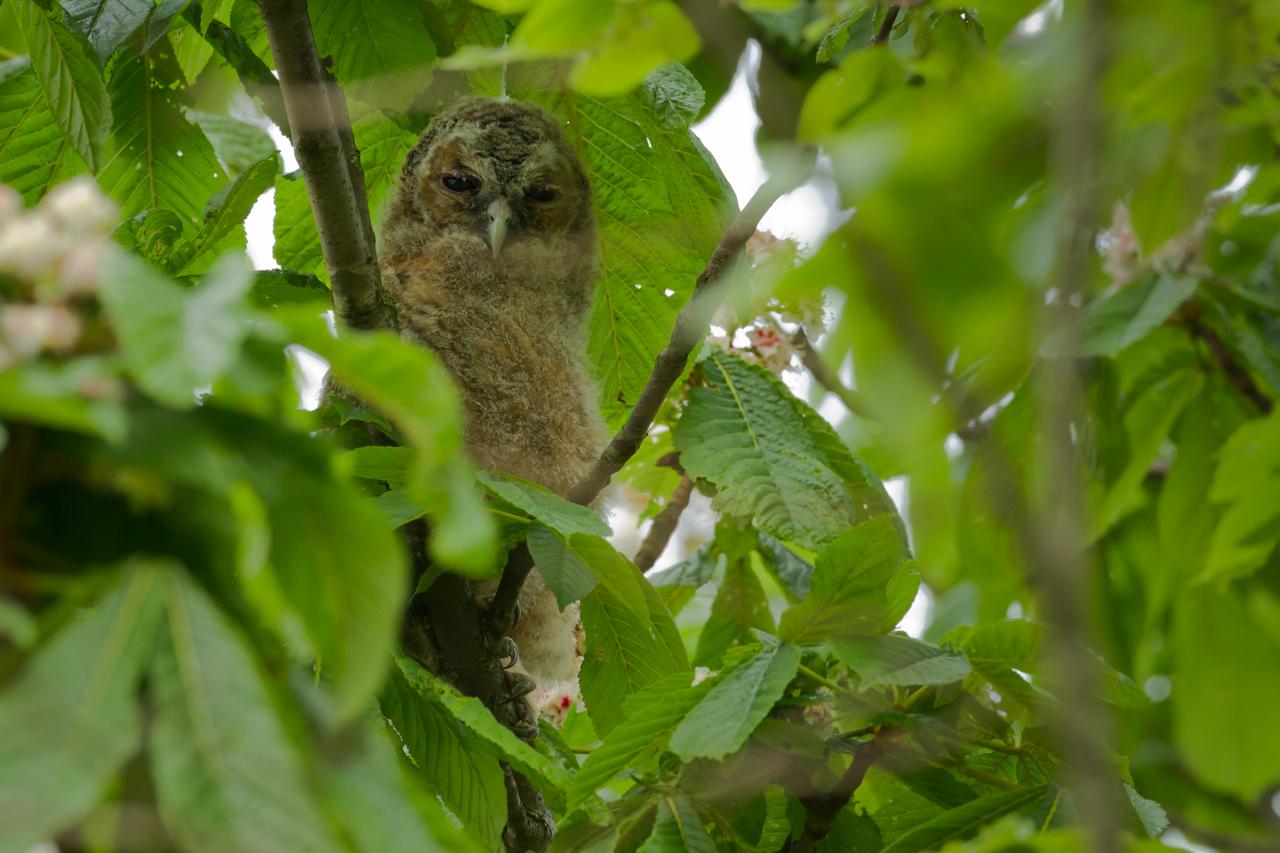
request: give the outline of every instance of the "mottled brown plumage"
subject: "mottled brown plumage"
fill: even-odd
[[[517,102],[469,98],[436,118],[408,157],[384,219],[380,240],[383,282],[397,302],[403,335],[434,349],[457,382],[464,400],[468,454],[477,466],[525,477],[562,494],[589,468],[604,444],[604,431],[585,357],[586,323],[595,283],[596,237],[589,185],[577,156],[554,118],[536,106]],[[576,609],[562,614],[536,570],[526,583],[520,598],[522,617],[514,633],[525,669],[543,684],[573,680],[579,657],[575,641]],[[494,583],[476,585],[481,598],[492,596]]]

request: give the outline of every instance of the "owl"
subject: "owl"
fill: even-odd
[[[474,465],[530,479],[562,495],[590,468],[605,443],[604,427],[586,357],[586,326],[596,279],[596,230],[590,189],[584,169],[556,119],[535,105],[505,100],[467,99],[435,118],[407,157],[381,227],[382,279],[397,305],[403,336],[434,350],[455,380],[463,400],[467,451]],[[574,680],[579,660],[577,606],[563,612],[536,570],[530,574],[519,599],[521,616],[513,632],[524,670],[543,686]],[[474,587],[481,601],[492,597],[497,582],[487,581]]]

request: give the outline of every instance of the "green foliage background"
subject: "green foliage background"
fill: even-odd
[[[681,563],[643,577],[607,540],[607,525],[537,486],[467,465],[455,392],[435,358],[385,333],[331,335],[323,257],[301,176],[284,173],[265,126],[281,113],[262,21],[250,0],[8,0],[0,9],[0,178],[31,208],[70,178],[88,174],[119,209],[90,291],[68,291],[66,266],[22,267],[16,210],[0,210],[0,851],[51,839],[103,849],[292,850],[496,849],[507,814],[501,760],[533,780],[559,819],[555,850],[811,850],[812,800],[868,762],[818,850],[1088,850],[1055,721],[1078,705],[1043,650],[1054,645],[1018,514],[991,497],[1001,459],[1034,520],[1054,496],[1041,413],[1064,359],[1079,374],[1082,394],[1069,426],[1083,506],[1085,629],[1097,698],[1106,704],[1108,776],[1091,781],[1114,799],[1128,850],[1155,849],[1168,826],[1227,849],[1280,845],[1280,415],[1272,411],[1280,386],[1280,5],[1265,0],[1102,3],[1107,65],[1092,99],[1100,119],[1088,266],[1076,342],[1047,330],[1043,306],[1055,303],[1076,190],[1062,181],[1080,47],[1081,2],[937,1],[902,6],[886,43],[869,47],[889,8],[857,0],[749,0],[723,5],[645,0],[312,0],[314,32],[347,96],[375,223],[405,154],[440,105],[463,93],[533,99],[559,115],[583,158],[597,196],[603,261],[589,344],[609,424],[624,420],[737,204],[718,167],[688,128],[720,98],[747,36],[761,42],[759,147],[776,173],[801,145],[818,146],[850,219],[817,246],[738,264],[723,325],[732,333],[836,303],[820,357],[852,367],[859,407],[832,427],[770,371],[759,343],[704,346],[621,479],[658,511],[680,476],[658,462],[673,450],[718,514],[714,536]],[[437,566],[476,577],[495,575],[509,546],[524,537],[561,603],[580,601],[586,636],[580,707],[531,746],[395,646],[410,582],[401,524],[426,515]],[[288,345],[315,351],[367,405],[300,410]],[[276,270],[251,270],[243,257],[245,216],[273,188]],[[22,347],[19,307],[71,312],[76,340]],[[894,631],[924,583],[934,597],[920,638]],[[369,420],[403,446],[348,448],[343,436]],[[84,231],[62,199],[34,209],[66,235]],[[901,518],[880,481],[906,484]]]

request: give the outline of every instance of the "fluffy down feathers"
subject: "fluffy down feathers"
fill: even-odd
[[[406,161],[382,228],[383,282],[397,302],[403,335],[433,349],[456,380],[464,402],[468,453],[477,466],[524,477],[563,495],[594,461],[604,443],[604,429],[585,358],[587,321],[595,280],[596,240],[590,193],[582,167],[555,120],[537,107],[517,102],[471,99],[436,117]],[[520,598],[522,617],[514,632],[525,670],[543,684],[573,680],[579,661],[576,607],[562,614],[536,570],[526,583]],[[492,595],[496,581],[475,586],[481,600]]]

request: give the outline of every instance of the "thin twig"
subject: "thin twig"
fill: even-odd
[[[898,15],[900,11],[900,7],[892,4],[886,12],[881,24],[874,36],[870,39],[869,46],[874,47],[878,45],[886,43],[890,37]]]
[[[1189,322],[1190,333],[1206,343],[1214,359],[1233,386],[1264,415],[1270,414],[1274,403],[1258,386],[1246,370],[1237,363],[1221,338],[1215,331],[1196,320]]]
[[[766,314],[766,319],[778,334],[789,340],[800,359],[802,364],[822,387],[839,398],[850,412],[860,417],[869,419],[873,417],[868,406],[858,393],[844,384],[833,369],[818,352],[806,333],[802,325],[798,325],[796,331],[790,333],[786,331],[776,317]]]
[[[693,493],[694,483],[686,473],[682,478],[670,498],[667,504],[655,518],[644,540],[635,555],[633,562],[642,573],[651,569],[665,549],[678,524],[680,517],[687,506]]]
[[[857,747],[849,768],[830,791],[800,796],[800,801],[806,812],[806,821],[802,835],[784,849],[789,853],[811,853],[828,834],[836,817],[851,799],[872,766],[885,755],[891,740],[897,737],[897,730],[886,728],[869,741]]]
[[[354,177],[343,138],[351,133],[344,110],[334,110],[342,96],[318,56],[305,0],[257,0],[275,61],[290,126],[293,131],[293,147],[304,178],[315,217],[333,293],[335,308],[344,326],[357,329],[395,329],[397,325],[392,306],[382,290],[362,178]]]

